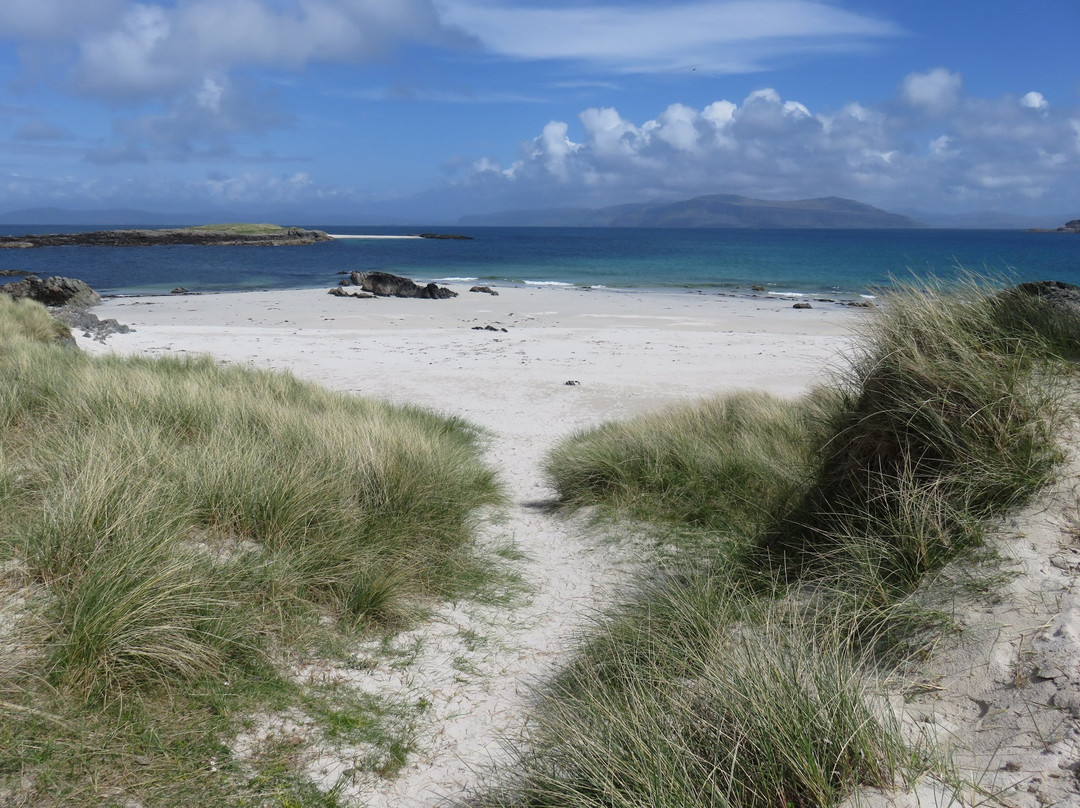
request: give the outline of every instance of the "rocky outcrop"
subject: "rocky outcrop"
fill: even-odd
[[[97,246],[120,247],[174,245],[234,246],[283,246],[304,245],[333,240],[325,232],[300,228],[282,228],[265,232],[245,232],[241,229],[222,229],[180,228],[153,230],[112,230],[83,233],[10,236],[0,236],[0,248],[64,246]]]
[[[1080,308],[1080,286],[1058,281],[1023,282],[1004,294],[1018,294],[1038,298],[1046,302],[1061,305],[1067,305]],[[1079,225],[1080,220],[1076,220]]]
[[[1080,233],[1080,219],[1076,219],[1068,222],[1061,227],[1057,228],[1056,232]]]
[[[499,293],[488,286],[472,286],[469,291],[473,293],[485,293],[494,296],[498,296]]]
[[[29,298],[50,307],[66,306],[73,308],[85,308],[101,303],[101,296],[84,282],[77,279],[54,276],[42,279],[32,274],[20,281],[0,286],[0,292],[15,298]]]
[[[108,336],[119,333],[128,333],[132,330],[128,325],[119,323],[116,319],[111,318],[101,319],[95,315],[82,309],[76,308],[64,307],[52,312],[55,318],[73,329],[81,330],[83,338],[91,338],[98,342],[104,344]]]
[[[445,287],[441,287],[432,282],[422,287],[410,279],[378,271],[369,272],[352,272],[349,277],[352,284],[376,296],[385,297],[419,298],[424,299],[444,299],[457,297],[457,293]]]
[[[349,291],[344,287],[339,285],[330,289],[329,294],[334,296],[343,297],[349,297],[363,299],[370,299],[375,298],[375,295],[371,293],[363,291]]]

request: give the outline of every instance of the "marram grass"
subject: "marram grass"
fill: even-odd
[[[466,552],[478,507],[500,500],[494,473],[479,460],[478,437],[465,423],[421,411],[354,399],[302,383],[284,374],[221,367],[210,360],[93,359],[35,340],[11,340],[0,357],[8,392],[0,437],[6,465],[20,468],[16,513],[9,515],[8,553],[23,557],[42,581],[70,592],[89,592],[81,579],[105,557],[122,570],[117,554],[143,555],[136,577],[145,578],[145,558],[152,557],[187,580],[191,554],[220,557],[209,578],[233,576],[236,564],[262,566],[268,586],[254,598],[310,604],[351,624],[395,613],[393,602],[449,594],[458,583],[447,576]],[[364,607],[363,589],[374,589],[382,581],[377,609]],[[239,543],[255,553],[230,551]],[[65,615],[82,614],[73,606]]]
[[[566,506],[596,505],[674,527],[692,525],[722,533],[728,541],[683,539],[683,561],[602,623],[576,663],[545,692],[517,770],[482,798],[479,805],[592,808],[693,805],[753,808],[836,805],[859,787],[899,787],[935,765],[931,750],[903,739],[894,714],[880,695],[880,676],[923,649],[926,630],[936,618],[914,597],[925,578],[979,542],[989,520],[1028,500],[1052,479],[1061,456],[1056,437],[1074,415],[1072,361],[1080,354],[1080,317],[1073,307],[969,280],[957,286],[899,286],[863,324],[848,364],[826,385],[798,401],[780,401],[757,393],[726,396],[574,434],[558,445],[547,458],[546,473]]]
[[[743,534],[769,519],[776,508],[804,490],[814,448],[807,436],[809,411],[803,402],[786,401],[764,393],[745,392],[678,406],[658,413],[579,432],[558,444],[545,460],[545,470],[561,499],[568,504],[606,504],[645,518],[659,518]]]
[[[481,508],[503,501],[494,472],[481,459],[483,436],[460,419],[340,395],[283,374],[220,366],[211,360],[91,358],[58,342],[64,334],[37,304],[10,303],[0,297],[0,597],[12,580],[28,594],[14,635],[5,621],[0,646],[13,654],[0,668],[0,803],[95,805],[143,797],[156,805],[296,803],[331,804],[293,768],[287,748],[246,768],[230,761],[226,741],[245,711],[288,708],[282,694],[297,698],[297,686],[279,673],[289,661],[346,647],[355,634],[400,627],[437,599],[469,593],[487,574],[470,546]],[[405,737],[386,740],[388,748],[409,748]]]

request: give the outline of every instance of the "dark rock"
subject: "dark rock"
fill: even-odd
[[[0,270],[0,277],[25,277],[34,274],[33,272],[24,270],[14,270],[7,269],[3,270]]]
[[[77,279],[54,276],[43,279],[31,274],[21,281],[0,286],[0,291],[15,298],[28,298],[49,306],[66,306],[81,308],[97,305],[101,302],[101,296],[84,282]]]
[[[438,299],[445,299],[457,297],[457,293],[445,287],[440,287],[432,282],[422,287],[409,279],[382,272],[373,271],[371,272],[354,272],[350,276],[354,284],[359,286],[364,290],[378,296],[389,296],[407,298]]]
[[[759,285],[753,285],[751,288],[752,291],[758,292],[762,292],[766,291],[766,287]]]
[[[374,294],[368,292],[360,291],[351,292],[341,285],[330,289],[328,293],[333,296],[359,298],[362,299],[372,299],[376,297]]]
[[[569,380],[564,383],[567,386],[578,386],[580,385],[580,381],[574,380]]]
[[[189,294],[189,290],[184,287],[177,287],[171,290],[171,294],[176,295],[184,295]]]
[[[80,308],[62,307],[52,312],[55,318],[72,328],[82,330],[84,338],[91,338],[103,344],[109,335],[128,333],[132,330],[128,325],[120,323],[112,318],[100,319],[95,315]]]
[[[797,302],[791,307],[794,309],[813,309],[812,304],[807,302]]]
[[[168,245],[261,246],[305,245],[333,240],[326,232],[296,228],[282,228],[274,231],[249,233],[241,230],[210,230],[194,228],[142,230],[114,230],[67,234],[49,234],[16,236],[0,236],[0,248],[64,246],[100,246],[119,247]]]
[[[857,301],[847,301],[844,305],[851,307],[871,308],[875,308],[874,303],[868,300],[861,300]]]
[[[457,234],[418,233],[420,238],[446,240],[472,240],[473,237],[465,235]]]
[[[508,330],[504,327],[497,327],[489,324],[485,326],[476,326],[472,327],[472,330],[478,330],[498,332],[500,331],[508,334]]]
[[[1057,232],[1080,233],[1080,219],[1076,219],[1068,222],[1062,227],[1057,228]]]
[[[499,293],[488,286],[472,286],[469,291],[479,293],[485,293],[489,294],[493,296],[498,296]]]
[[[1023,282],[1012,289],[1005,292],[1005,294],[1019,294],[1038,298],[1047,302],[1064,305],[1080,306],[1080,286],[1058,281]]]

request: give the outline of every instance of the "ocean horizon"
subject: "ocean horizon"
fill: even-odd
[[[350,271],[385,271],[423,282],[678,291],[730,294],[814,295],[850,299],[873,296],[893,283],[935,277],[946,281],[966,272],[1008,282],[1055,279],[1080,285],[1080,235],[1012,230],[757,230],[731,229],[321,226],[317,223],[303,226],[341,235],[404,235],[425,232],[458,233],[473,237],[468,240],[398,239],[343,239],[308,246],[274,247],[157,246],[153,247],[53,247],[0,251],[0,268],[79,278],[105,295],[164,294],[179,286],[195,293],[331,287]],[[101,226],[7,226],[0,228],[6,235],[101,230]]]

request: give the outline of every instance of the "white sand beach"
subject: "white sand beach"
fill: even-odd
[[[417,748],[396,780],[353,778],[339,796],[369,806],[426,806],[465,795],[508,758],[502,741],[521,734],[531,685],[566,657],[582,627],[617,595],[640,561],[631,543],[601,543],[585,519],[560,517],[534,505],[552,497],[540,474],[540,459],[556,441],[580,428],[713,393],[749,388],[796,396],[815,383],[849,343],[851,327],[868,311],[814,301],[812,309],[792,309],[792,300],[541,288],[498,288],[498,297],[459,289],[460,297],[445,301],[335,298],[320,290],[109,299],[94,311],[134,328],[101,344],[80,337],[79,346],[91,352],[149,355],[210,354],[223,361],[284,370],[348,393],[414,404],[465,417],[493,434],[488,456],[511,490],[513,504],[501,520],[485,526],[482,542],[514,542],[528,559],[519,566],[532,594],[516,609],[448,603],[426,624],[398,639],[402,647],[418,649],[407,670],[385,665],[361,671],[296,670],[299,677],[332,675],[370,692],[421,694],[433,704],[417,734]],[[1007,790],[1011,805],[1075,804],[1078,701],[1054,695],[1080,693],[1080,619],[1073,592],[1077,557],[1062,549],[1061,512],[1028,514],[1044,527],[1015,522],[1009,547],[1028,576],[1012,581],[1001,605],[988,610],[965,654],[946,655],[941,675],[931,676],[914,712],[921,725],[972,753],[958,760],[964,775],[979,776],[990,788]],[[1045,646],[1062,678],[1055,680],[1048,664],[1034,706],[1017,696],[1011,659],[1026,660]],[[349,749],[313,749],[308,771],[327,789],[350,770]],[[950,804],[938,789],[921,794],[923,805]],[[901,802],[880,795],[879,805],[916,805],[918,795]],[[254,731],[277,732],[281,725],[270,721]]]

